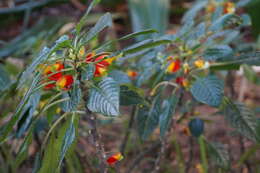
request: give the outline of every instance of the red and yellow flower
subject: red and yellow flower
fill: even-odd
[[[189,87],[189,82],[186,78],[182,77],[177,77],[176,79],[176,83],[186,88]]]
[[[51,80],[57,81],[62,75],[62,73],[60,71],[64,69],[64,65],[60,62],[56,62],[55,64],[49,65],[45,67],[44,66],[43,73],[44,75],[48,76],[48,79]]]
[[[138,76],[138,72],[133,70],[127,70],[127,74],[130,78],[134,79]]]
[[[167,68],[166,71],[168,73],[174,73],[178,71],[181,67],[181,61],[178,59],[174,60],[170,60],[169,59],[170,63]]]
[[[225,2],[223,6],[223,13],[226,14],[234,13],[235,11],[235,4],[231,2]]]
[[[71,75],[64,75],[58,79],[56,83],[56,85],[59,89],[64,90],[69,90],[71,88],[74,81],[73,76]]]
[[[95,53],[91,52],[93,53],[89,53],[86,57],[86,63],[90,63],[92,62],[96,63],[95,66],[95,71],[94,76],[97,77],[103,76],[107,71],[108,68],[112,63],[115,59],[115,57],[107,58],[109,54],[103,54],[95,58],[93,57],[95,57]]]
[[[111,156],[106,160],[107,164],[112,165],[113,165],[119,161],[123,159],[123,155],[121,153],[117,153],[115,154],[114,154]]]

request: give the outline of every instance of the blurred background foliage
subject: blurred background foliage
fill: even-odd
[[[0,2],[0,91],[1,95],[0,106],[0,121],[3,122],[7,121],[8,117],[13,111],[20,100],[23,93],[18,92],[15,88],[16,81],[19,77],[24,68],[38,52],[42,49],[44,45],[48,45],[58,38],[62,34],[70,32],[79,18],[84,12],[90,1],[86,0],[7,0]],[[155,29],[159,32],[152,36],[156,38],[166,33],[175,33],[180,26],[182,17],[186,10],[192,6],[192,0],[102,0],[99,6],[96,7],[89,17],[87,23],[87,27],[93,25],[104,12],[108,11],[113,14],[114,24],[114,30],[109,32],[109,38],[101,38],[104,39],[114,39],[126,34],[147,29]],[[240,0],[240,5],[247,4],[245,10],[251,16],[252,27],[245,27],[248,32],[247,41],[260,49],[260,39],[259,35],[260,31],[260,11],[260,0]],[[8,171],[13,172],[17,169],[22,162],[23,158],[18,158],[15,163],[10,162],[15,159],[12,153],[16,144],[12,146],[5,144],[0,147],[1,154],[5,157],[0,157],[1,166],[0,172]],[[245,77],[251,82],[259,85],[259,75],[250,66],[243,66]],[[39,123],[35,133],[36,139],[41,135],[41,131],[46,127],[46,118]],[[143,60],[137,61],[140,64],[145,64],[145,67],[149,67],[152,63],[142,63],[148,61],[155,53],[151,52],[146,55]],[[73,172],[74,167],[80,167],[76,161],[72,160],[69,165],[70,172]],[[114,45],[120,47],[133,42],[133,40]],[[139,36],[136,41],[151,38],[148,36]],[[137,87],[144,81],[141,75],[137,82]],[[93,41],[93,47],[97,46],[99,38]],[[24,167],[32,167],[31,162],[26,162]],[[56,113],[56,107],[50,110],[50,114]],[[111,122],[110,120],[105,120],[101,123],[106,124]],[[251,150],[259,150],[259,144]],[[73,152],[70,158],[76,158]],[[88,161],[87,164],[91,164],[96,161]],[[129,144],[128,148],[132,148],[131,144]],[[31,157],[34,152],[30,151]],[[29,159],[34,160],[35,156]],[[151,71],[146,71],[146,73],[151,73]],[[133,69],[136,66],[132,64]],[[30,115],[27,111],[25,114]],[[167,164],[164,168],[167,169]],[[35,163],[37,165],[37,158]],[[117,75],[112,73],[111,75]]]

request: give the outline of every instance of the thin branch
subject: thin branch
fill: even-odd
[[[161,145],[160,152],[158,154],[157,158],[155,162],[154,169],[152,172],[152,173],[156,173],[159,172],[160,167],[160,163],[164,155],[166,148],[166,138],[162,138],[164,139],[161,139]]]
[[[95,146],[96,154],[100,162],[99,163],[99,168],[101,173],[107,173],[106,159],[106,155],[104,147],[100,140],[101,135],[98,132],[97,126],[97,122],[96,115],[91,112],[88,108],[89,107],[85,106],[86,110],[85,111],[86,116],[85,117],[87,121],[89,130],[89,134],[91,138],[91,141],[88,142],[91,144],[93,144],[94,148]],[[87,101],[87,91],[84,86],[84,83],[81,82],[81,87],[82,91],[86,91],[84,92],[84,96],[83,98],[86,103]]]
[[[155,143],[146,150],[140,153],[133,162],[128,165],[130,165],[126,171],[126,173],[131,173],[134,169],[134,168],[138,166],[144,158],[146,154],[147,154],[153,151],[157,148],[161,146],[161,141],[160,143],[159,141]]]
[[[122,143],[120,148],[120,152],[124,155],[125,149],[130,136],[130,134],[132,130],[134,122],[136,111],[137,113],[137,106],[134,106],[131,113],[129,122],[128,127],[126,131],[125,136]]]

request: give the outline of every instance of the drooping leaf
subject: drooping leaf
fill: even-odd
[[[100,32],[107,27],[111,27],[112,25],[112,18],[110,13],[107,13],[103,15],[97,22],[94,27],[89,30],[86,35],[83,35],[82,39],[80,41],[80,45],[84,45],[88,43],[91,40]]]
[[[216,107],[219,106],[222,100],[224,91],[224,85],[222,81],[215,76],[209,76],[202,78],[198,78],[193,84],[190,91],[191,91],[192,94],[197,101]]]
[[[208,152],[210,156],[210,157],[215,164],[220,167],[226,170],[228,170],[230,167],[230,159],[228,151],[227,151],[223,145],[224,144],[218,143],[211,143],[207,142],[207,148],[209,152]]]
[[[71,112],[76,110],[81,100],[82,93],[81,92],[79,81],[75,81],[73,85],[71,90],[69,92],[65,92],[63,95],[63,98],[70,98],[70,99],[61,103],[62,110],[65,112]]]
[[[121,71],[117,70],[114,70],[108,73],[110,74],[108,76],[112,78],[120,85],[127,84],[131,83],[131,81],[127,74]]]
[[[18,123],[17,133],[17,137],[21,137],[24,134],[31,123],[33,116],[38,106],[40,100],[41,94],[40,92],[34,92],[30,97],[26,105]]]
[[[69,126],[66,130],[65,136],[64,137],[62,146],[61,150],[61,154],[59,160],[59,166],[60,166],[64,158],[66,153],[72,144],[75,139],[75,128],[73,122],[73,116],[69,124]]]
[[[172,95],[169,99],[165,100],[164,101],[162,105],[162,112],[159,119],[160,133],[161,137],[163,137],[167,131],[170,125],[171,121],[171,119],[176,109],[177,103],[178,105],[179,98],[178,96]]]
[[[142,139],[145,140],[150,136],[157,126],[158,126],[161,112],[161,99],[159,95],[157,95],[154,99],[152,103],[152,105],[149,110],[150,111],[145,113],[147,114],[143,115],[144,116],[144,120],[145,120],[142,132],[144,133],[140,134]]]
[[[162,45],[166,44],[170,44],[171,42],[171,40],[163,39],[158,39],[152,40],[154,39],[148,39],[133,45],[123,50],[122,51],[122,52],[124,55],[131,54],[142,51],[148,49],[149,49]]]
[[[1,92],[4,91],[9,88],[11,84],[11,80],[7,72],[1,64],[0,67],[0,90]]]
[[[82,18],[81,18],[79,22],[76,26],[76,30],[77,34],[79,34],[87,19],[87,17],[89,13],[95,5],[96,5],[102,0],[93,0],[87,9],[85,13]]]
[[[242,24],[242,19],[238,16],[234,14],[227,14],[223,15],[223,16],[219,18],[214,22],[212,24],[209,28],[209,30],[213,31],[217,31],[223,29],[225,27],[236,26]]]
[[[227,56],[232,56],[233,51],[232,50],[228,45],[218,45],[212,48],[207,49],[204,53],[203,56],[205,60],[212,60],[210,61],[216,60],[222,58],[229,57]]]
[[[198,2],[194,4],[192,8],[187,11],[182,19],[182,23],[187,23],[193,21],[196,16],[197,16],[198,12],[204,8],[206,6],[207,2],[208,1],[196,1]]]
[[[16,124],[19,119],[19,118],[25,107],[25,106],[29,99],[32,94],[32,92],[38,84],[40,80],[40,74],[36,75],[32,82],[30,87],[27,91],[25,95],[22,99],[17,108],[15,112],[12,116],[11,118],[5,126],[3,130],[2,132],[1,130],[0,143],[4,141],[7,136],[11,131],[12,130],[14,125]]]
[[[93,112],[101,113],[102,114],[108,116],[118,116],[119,114],[119,95],[120,89],[116,81],[109,77],[106,77],[99,83],[97,87],[93,87],[90,91],[89,99],[87,105],[89,109]]]
[[[128,85],[123,85],[121,86],[120,87],[120,104],[126,106],[132,105],[136,105],[144,103],[144,98],[138,93],[138,89],[133,87],[129,87]]]
[[[227,120],[231,127],[235,128],[239,133],[249,139],[250,139],[254,141],[258,141],[259,139],[259,137],[257,133],[257,120],[255,114],[248,108],[244,105],[240,103],[232,103],[232,101],[225,99],[225,103],[223,109],[223,110],[225,117],[226,121]]]
[[[59,172],[61,163],[67,151],[75,138],[75,130],[74,128],[72,119],[70,119],[64,123],[58,130],[57,135],[56,132],[57,131],[53,131],[50,137],[49,142],[45,150],[44,155],[39,172],[40,173],[47,173],[45,172],[51,173],[55,173]]]

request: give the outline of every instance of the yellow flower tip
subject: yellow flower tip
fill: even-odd
[[[56,111],[57,114],[60,114],[61,112],[61,108],[57,108]]]
[[[112,64],[116,59],[116,57],[110,57],[112,58],[108,58],[104,60],[110,64]]]
[[[216,7],[216,5],[212,3],[211,3],[207,5],[206,10],[207,13],[213,13],[215,11]]]
[[[79,56],[82,57],[84,56],[85,52],[85,48],[86,47],[82,46],[79,51]]]
[[[202,165],[199,163],[197,164],[196,164],[195,168],[197,169],[199,173],[204,173]]]
[[[67,82],[66,78],[61,78],[56,82],[56,86],[60,88],[64,88],[65,87]]]
[[[188,50],[187,53],[188,55],[192,55],[193,53],[193,51],[192,50]]]
[[[138,73],[136,71],[132,70],[127,70],[127,75],[132,78],[135,79],[138,75]]]
[[[119,161],[123,159],[124,158],[122,154],[121,153],[117,153],[117,155],[116,153],[114,157]]]
[[[205,61],[200,59],[198,61],[197,59],[194,63],[195,67],[199,68],[203,68],[205,63]]]
[[[168,56],[166,60],[169,61],[175,60],[174,59],[174,57],[172,56]]]
[[[187,136],[191,136],[191,133],[188,127],[184,127],[182,130],[185,135]]]
[[[188,80],[186,79],[184,80],[183,80],[182,84],[184,88],[189,88],[190,84]]]
[[[184,63],[183,66],[184,74],[187,74],[189,72],[190,68],[188,63]]]

